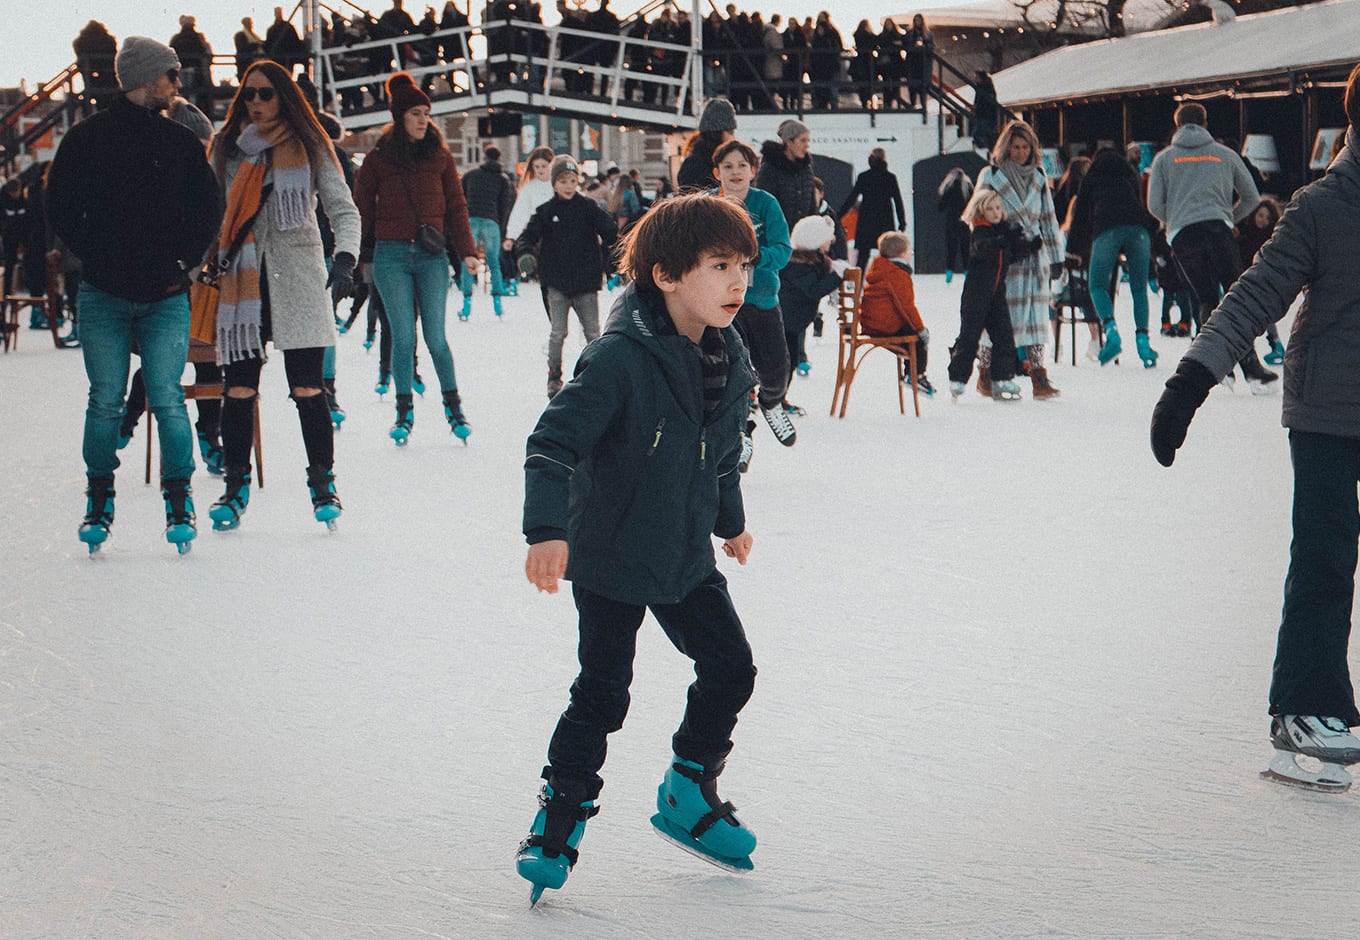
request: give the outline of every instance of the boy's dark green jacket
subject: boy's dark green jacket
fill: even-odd
[[[656,292],[641,293],[631,284],[615,305],[603,335],[581,353],[573,379],[551,400],[527,442],[524,532],[529,543],[566,538],[570,556],[565,577],[577,585],[614,600],[641,605],[679,603],[716,567],[711,537],[732,538],[744,532],[745,520],[737,466],[750,389],[757,383],[745,347],[733,326],[723,329],[730,364],[720,405],[704,416],[702,366],[698,347],[683,335],[657,335],[652,305],[663,302]]]

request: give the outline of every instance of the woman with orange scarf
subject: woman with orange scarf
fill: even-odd
[[[283,353],[285,371],[298,414],[308,461],[306,475],[316,519],[333,528],[341,510],[333,475],[333,429],[323,390],[322,368],[325,349],[335,343],[333,304],[352,291],[361,223],[330,141],[287,71],[275,62],[260,59],[249,67],[212,146],[211,160],[228,206],[216,246],[219,289],[216,335],[218,361],[224,368],[224,399],[221,422],[225,491],[209,512],[216,530],[236,529],[249,501],[251,480],[249,452],[254,430],[254,406],[267,341]],[[337,251],[328,277],[315,210],[318,196],[334,231]]]

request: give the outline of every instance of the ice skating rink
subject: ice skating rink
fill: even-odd
[[[944,370],[961,284],[920,277],[917,297],[935,339],[929,376],[942,391],[917,418],[899,416],[888,355],[870,356],[844,421],[829,418],[836,341],[809,339],[813,371],[789,392],[806,409],[796,448],[783,450],[762,424],[744,489],[755,550],[747,568],[721,559],[761,670],[720,789],[761,838],[751,876],[729,876],[660,841],[647,824],[690,672],[650,619],[642,631],[629,723],[612,739],[602,800],[568,884],[531,910],[511,858],[531,819],[548,737],[574,677],[575,622],[570,592],[539,596],[524,580],[520,516],[524,441],[544,402],[546,318],[532,286],[496,322],[483,295],[469,323],[448,323],[472,438],[465,448],[450,436],[432,383],[404,451],[387,440],[394,404],[373,394],[378,354],[361,349],[362,326],[339,341],[339,395],[350,417],[337,437],[336,480],[346,510],[335,535],[311,519],[299,430],[277,356],[263,375],[265,474],[238,532],[212,533],[206,515],[222,484],[201,471],[193,478],[201,532],[187,558],[165,544],[159,490],[142,485],[145,423],[123,456],[112,542],[94,561],[75,537],[84,502],[80,443],[86,385],[80,356],[27,329],[0,367],[0,934],[7,938],[376,938],[601,937],[1206,938],[1331,937],[1360,913],[1353,886],[1360,793],[1328,798],[1260,781],[1268,757],[1266,699],[1288,549],[1290,477],[1279,399],[1214,390],[1173,470],[1156,466],[1147,444],[1150,409],[1188,341],[1154,337],[1160,367],[1061,363],[1050,370],[1061,400],[1004,405],[970,394],[951,405]],[[1127,295],[1116,303],[1121,333],[1133,340]]]

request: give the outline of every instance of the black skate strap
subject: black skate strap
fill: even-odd
[[[719,806],[702,816],[690,831],[691,837],[697,840],[720,820],[725,819],[734,815],[736,807],[729,802],[723,802]],[[736,824],[734,819],[732,824]]]
[[[690,831],[691,837],[697,840],[719,821],[731,817],[732,825],[737,825],[734,816],[736,808],[731,802],[719,802],[716,791],[716,780],[725,767],[725,762],[719,761],[712,767],[701,771],[679,762],[672,763],[672,769],[699,785],[701,793],[711,809],[699,819]]]
[[[567,840],[574,830],[577,823],[586,821],[598,814],[599,806],[585,805],[558,798],[547,800],[540,794],[540,802],[546,812],[545,832],[541,835],[531,833],[525,840],[525,847],[542,847],[544,857],[565,856],[573,868],[578,858],[578,852],[567,844]]]

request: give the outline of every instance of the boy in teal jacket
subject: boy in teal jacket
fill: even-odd
[[[742,141],[732,139],[713,151],[714,175],[720,184],[717,195],[744,208],[749,215],[757,235],[759,253],[745,301],[736,321],[750,349],[751,360],[759,380],[758,403],[763,415],[781,444],[792,446],[796,439],[796,432],[783,406],[783,401],[790,379],[790,365],[781,310],[779,306],[780,272],[788,262],[792,251],[788,224],[778,202],[772,195],[751,185],[760,163],[755,151]],[[747,428],[743,469],[750,458],[749,432],[755,428],[752,422]]]
[[[649,608],[671,641],[696,663],[684,719],[672,740],[674,756],[659,789],[654,826],[669,840],[731,869],[749,868],[755,838],[715,794],[738,714],[753,690],[755,672],[750,649],[714,557],[712,537],[721,539],[725,553],[744,565],[753,540],[745,525],[737,466],[748,395],[755,381],[743,342],[731,323],[741,308],[758,243],[746,214],[723,200],[696,194],[658,203],[626,237],[621,267],[633,281],[616,304],[604,334],[581,354],[574,376],[548,406],[527,442],[524,530],[529,546],[525,575],[541,591],[556,593],[559,578],[571,580],[579,617],[581,670],[550,743],[538,813],[517,857],[517,872],[533,884],[531,899],[565,883],[587,820],[596,813],[608,733],[620,729],[627,711],[637,632]]]

